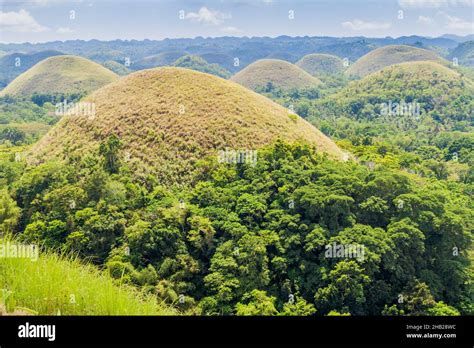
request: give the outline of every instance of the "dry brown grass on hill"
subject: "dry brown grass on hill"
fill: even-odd
[[[48,58],[38,63],[11,82],[5,89],[0,92],[0,95],[29,96],[35,94],[70,94],[94,91],[101,87],[118,79],[118,75],[102,66],[94,62],[84,58],[76,56],[61,55]]]
[[[317,86],[322,83],[320,80],[312,76],[302,69],[293,64],[282,60],[272,59],[262,59],[251,64],[232,77],[231,80],[240,84],[246,87],[254,90],[260,87],[265,87],[270,82],[275,87],[287,90],[294,88],[304,88]]]
[[[439,63],[445,60],[433,52],[428,50],[410,46],[402,45],[389,45],[373,50],[359,59],[346,70],[346,75],[351,76],[365,77],[370,74],[378,71],[386,67],[400,63],[418,61],[434,61]]]
[[[430,61],[418,61],[398,64],[387,67],[360,80],[353,82],[336,94],[330,97],[340,99],[349,98],[360,95],[381,94],[379,95],[398,94],[403,94],[407,91],[412,91],[411,94],[415,96],[430,93],[439,97],[446,97],[449,95],[461,95],[463,90],[472,89],[474,82],[467,78],[462,78],[460,73],[442,64]],[[429,86],[430,91],[426,90]]]
[[[336,56],[327,54],[309,54],[300,59],[296,64],[296,65],[310,74],[315,77],[334,74],[338,74],[344,72],[345,69],[343,60]]]
[[[89,152],[96,152],[100,142],[113,134],[119,136],[123,143],[122,155],[130,154],[129,164],[138,176],[153,173],[167,181],[181,181],[196,169],[194,163],[207,155],[216,155],[218,150],[227,148],[236,149],[255,149],[280,138],[290,141],[300,140],[314,144],[322,151],[328,153],[330,157],[339,159],[344,155],[335,143],[302,118],[291,116],[288,110],[270,100],[235,83],[210,75],[182,68],[159,68],[137,72],[99,90],[84,100],[96,104],[96,118],[68,116],[59,122],[32,150],[33,158],[46,159],[55,157],[82,156]]]

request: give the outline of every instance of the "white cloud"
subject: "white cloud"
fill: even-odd
[[[356,31],[372,30],[387,29],[391,27],[391,23],[385,22],[368,22],[357,19],[352,20],[354,21],[347,21],[342,23],[342,27],[348,29]]]
[[[75,3],[81,3],[84,1],[82,0],[29,0],[30,3],[39,6],[46,6],[62,4]]]
[[[57,33],[62,34],[68,34],[73,33],[76,31],[68,27],[61,27],[57,29]]]
[[[222,28],[222,31],[229,34],[239,34],[243,32],[242,30],[236,27],[232,26],[227,26]]]
[[[8,4],[19,5],[27,7],[39,7],[53,5],[60,4],[75,3],[79,3],[83,1],[84,0],[2,0],[3,3]]]
[[[452,6],[450,7],[463,6],[468,6],[473,7],[473,0],[398,0],[399,5],[403,8],[438,8]]]
[[[195,22],[213,25],[218,25],[223,23],[226,19],[230,19],[231,15],[223,13],[219,11],[215,10],[211,10],[206,7],[201,7],[198,12],[190,12],[186,14],[184,18]]]
[[[417,20],[417,23],[422,24],[429,25],[433,23],[433,18],[420,15]]]
[[[52,4],[60,3],[62,2],[66,2],[63,0],[31,0],[30,2],[36,5],[42,6],[46,6]]]
[[[41,25],[32,17],[28,11],[22,9],[17,12],[6,12],[0,11],[0,29],[3,30],[13,32],[42,32],[47,31],[50,29]]]
[[[467,21],[458,17],[452,16],[445,14],[446,22],[446,28],[454,30],[466,31],[470,31],[470,33],[474,32],[474,22]]]

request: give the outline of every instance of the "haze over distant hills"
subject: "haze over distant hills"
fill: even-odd
[[[186,68],[206,73],[210,74],[224,78],[228,78],[231,76],[230,72],[225,69],[217,64],[210,64],[202,58],[198,56],[186,55],[177,59],[171,66]]]
[[[457,59],[458,63],[459,64],[464,66],[473,67],[474,67],[474,40],[472,41],[466,41],[462,43],[458,46],[450,53],[449,58],[452,59]]]
[[[281,52],[292,55],[295,62],[307,54],[316,53],[324,53],[331,54],[354,61],[375,48],[388,45],[414,45],[427,48],[431,46],[438,46],[444,49],[454,49],[461,40],[469,41],[469,37],[439,38],[430,38],[414,35],[395,38],[373,38],[360,36],[339,38],[335,37],[299,37],[281,36],[273,38],[267,37],[227,37],[205,38],[201,37],[177,39],[155,40],[115,40],[111,41],[91,40],[70,40],[62,42],[50,42],[34,44],[29,43],[17,44],[0,44],[0,51],[13,52],[27,52],[45,50],[58,50],[62,52],[84,56],[100,62],[108,60],[122,60],[128,57],[133,62],[165,52],[180,52],[203,56],[209,63],[218,63],[226,68],[223,64],[209,59],[203,55],[218,54],[240,59],[240,70],[255,60],[272,56],[276,56]],[[180,57],[172,57],[171,62]]]
[[[456,35],[450,34],[446,34],[439,37],[442,38],[452,40],[461,43],[474,40],[474,34],[463,36]]]
[[[131,62],[127,68],[133,71],[161,66],[170,66],[180,57],[187,54],[201,57],[210,64],[216,64],[234,74],[254,62],[261,59],[280,59],[294,63],[307,55],[316,53],[333,55],[343,59],[345,58],[352,64],[366,54],[380,47],[391,45],[408,45],[433,51],[444,57],[448,57],[460,43],[469,40],[470,36],[463,37],[452,35],[447,35],[437,38],[430,38],[415,35],[396,38],[388,37],[384,38],[350,37],[339,38],[335,37],[299,37],[281,36],[273,38],[265,37],[228,37],[183,39],[149,40],[118,40],[108,41],[92,40],[88,41],[78,40],[73,40],[33,44],[29,43],[19,44],[0,44],[0,50],[5,56],[0,59],[0,87],[4,86],[25,70],[41,60],[41,56],[33,60],[30,65],[23,65],[22,70],[11,69],[11,62],[2,63],[10,54],[36,54],[48,56],[53,51],[59,53],[78,55],[102,64],[109,61],[114,61],[122,65]]]
[[[177,51],[171,51],[167,52],[163,52],[156,55],[149,56],[141,59],[135,62],[132,62],[131,65],[135,70],[147,69],[152,68],[171,65],[178,59],[186,54],[185,52]]]

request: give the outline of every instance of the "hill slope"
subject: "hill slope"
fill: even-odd
[[[316,86],[320,84],[320,80],[312,76],[300,68],[288,62],[274,59],[263,59],[255,62],[246,67],[230,79],[246,87],[254,90],[258,88],[265,87],[268,83],[272,83],[274,87],[280,88],[284,90],[288,90],[294,88],[302,88]]]
[[[117,284],[107,273],[99,271],[95,266],[82,264],[78,259],[69,259],[50,252],[39,252],[39,258],[35,261],[25,258],[0,257],[0,290],[5,288],[6,292],[0,292],[0,316],[5,314],[5,309],[9,312],[25,312],[24,307],[28,308],[27,313],[33,311],[40,315],[57,315],[58,311],[63,315],[169,315],[178,314],[172,308],[158,303],[156,299],[144,296],[131,287]],[[9,242],[0,239],[0,246],[7,248]],[[1,306],[4,301],[7,308]]]
[[[451,53],[449,57],[452,59],[457,58],[460,65],[463,65],[469,67],[474,67],[474,41],[469,41],[462,43],[454,49]]]
[[[123,144],[122,155],[129,154],[129,163],[137,175],[153,172],[160,178],[169,181],[181,181],[195,170],[195,163],[206,155],[217,155],[217,151],[227,148],[252,150],[281,138],[291,141],[300,139],[311,143],[334,158],[342,158],[342,152],[332,141],[303,119],[289,115],[288,110],[262,96],[234,83],[211,75],[180,68],[158,68],[134,73],[97,91],[84,100],[96,104],[96,118],[65,116],[33,149],[32,155],[37,158],[68,157],[80,154],[82,158],[87,151],[97,151],[99,144],[113,134],[119,137]]]
[[[186,68],[210,74],[224,78],[229,78],[231,73],[217,64],[210,64],[202,58],[198,56],[187,55],[182,57],[181,57],[174,62],[173,66],[178,67]]]
[[[323,54],[309,54],[300,59],[295,65],[299,67],[307,72],[313,76],[317,77],[323,75],[342,73],[345,69],[342,59],[338,57],[333,55]]]
[[[0,94],[1,95],[27,96],[35,94],[69,94],[93,91],[117,79],[118,75],[98,64],[82,57],[65,55],[47,58],[19,76],[6,87]]]
[[[472,121],[472,115],[470,111],[474,105],[474,82],[464,77],[458,72],[438,63],[425,61],[398,64],[385,68],[358,81],[353,82],[339,92],[321,101],[318,110],[320,115],[338,118],[345,116],[353,119],[373,121],[380,119],[384,122],[395,123],[399,122],[403,119],[409,123],[411,129],[419,126],[421,116],[430,115],[435,121],[447,129],[451,128],[460,122],[464,122],[467,127]],[[391,103],[394,107],[396,103],[404,102],[409,103],[415,102],[419,104],[419,116],[406,110],[399,114],[389,114],[383,117],[382,106]]]
[[[389,45],[374,50],[365,55],[358,60],[346,70],[346,74],[350,76],[355,76],[364,77],[385,67],[401,63],[413,61],[443,61],[440,57],[433,52],[415,47],[402,45]]]
[[[5,55],[0,58],[0,88],[5,86],[22,73],[26,71],[33,66],[39,62],[49,57],[60,55],[64,54],[54,50],[46,50],[44,51],[36,52],[27,54],[21,53],[14,53]]]
[[[241,69],[240,68],[239,66],[234,66],[234,57],[228,54],[224,53],[205,53],[200,55],[198,55],[202,58],[207,62],[211,64],[217,64],[227,70],[233,73]]]
[[[133,62],[130,68],[137,70],[147,69],[164,66],[168,66],[172,65],[175,61],[186,54],[186,53],[178,51],[170,51],[168,52],[163,52],[156,55],[149,56],[142,59],[136,62]]]
[[[124,65],[113,60],[109,60],[101,64],[104,66],[104,67],[121,76],[127,75],[133,71],[131,70]]]

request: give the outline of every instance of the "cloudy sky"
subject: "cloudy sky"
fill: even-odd
[[[411,35],[439,36],[445,34],[465,35],[474,33],[474,0],[265,0],[217,0],[205,1],[183,0],[63,0],[0,0],[0,42],[39,42],[74,39],[98,39],[102,40],[125,39],[157,39],[190,37],[249,36],[277,36],[281,35],[300,36],[364,36],[377,37]]]

